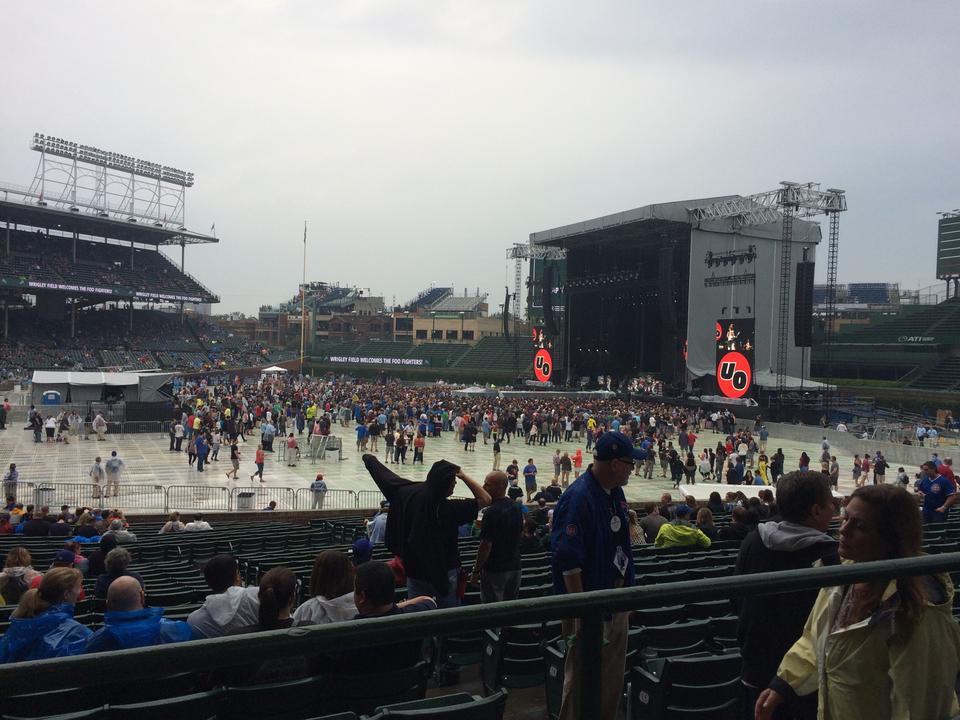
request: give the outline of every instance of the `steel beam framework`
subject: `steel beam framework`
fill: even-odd
[[[566,258],[567,252],[564,248],[550,246],[516,243],[506,251],[506,258],[515,260],[514,277],[514,310],[516,318],[520,316],[519,300],[522,281],[522,264],[524,260],[561,260]]]
[[[777,189],[742,197],[724,199],[704,206],[688,208],[692,222],[719,219],[731,219],[735,231],[745,226],[781,222],[781,238],[777,317],[776,373],[778,397],[782,399],[786,389],[791,289],[793,221],[795,217],[806,218],[826,214],[829,218],[827,351],[829,359],[829,344],[832,339],[831,328],[835,306],[839,232],[839,213],[847,210],[845,191],[833,187],[822,191],[818,183],[799,183],[782,181]]]

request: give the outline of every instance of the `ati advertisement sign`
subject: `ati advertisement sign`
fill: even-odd
[[[721,319],[716,322],[715,329],[716,363],[716,376],[718,388],[721,394],[729,398],[741,398],[751,394],[754,368],[754,333],[755,323],[754,319]]]
[[[550,381],[553,370],[553,362],[551,353],[552,343],[546,336],[545,331],[543,327],[537,326],[532,329],[532,338],[535,351],[533,363],[533,367],[536,380],[542,382],[546,382]]]

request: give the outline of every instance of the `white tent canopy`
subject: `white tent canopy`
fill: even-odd
[[[138,385],[140,376],[138,373],[128,372],[106,372],[92,371],[88,372],[68,371],[34,371],[32,382],[36,385],[49,385],[56,384],[76,386],[104,385],[111,386],[123,386]]]
[[[65,402],[69,394],[72,402],[81,402],[100,401],[105,387],[123,388],[123,397],[127,400],[150,402],[162,402],[170,397],[160,390],[169,382],[174,374],[161,372],[107,372],[93,371],[89,372],[67,371],[34,371],[32,379],[32,388],[33,402],[39,402],[44,392],[55,391],[60,393]]]
[[[267,368],[264,368],[261,372],[264,374],[277,374],[286,373],[289,371],[286,369],[275,365]]]

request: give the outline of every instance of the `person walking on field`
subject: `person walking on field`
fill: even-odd
[[[105,491],[106,497],[118,497],[119,480],[120,474],[125,466],[124,461],[117,456],[117,450],[111,452],[111,458],[107,460],[105,464],[106,480],[106,487]]]
[[[323,474],[318,473],[315,480],[311,483],[310,488],[312,499],[312,509],[319,510],[323,510],[326,495],[328,491],[327,483],[325,483]]]
[[[226,478],[231,478],[234,480],[238,480],[239,462],[241,455],[238,445],[238,441],[235,436],[230,442],[230,457],[232,469],[226,473]]]
[[[256,472],[250,476],[251,482],[255,477],[259,476],[261,484],[264,482],[263,474],[265,462],[265,455],[262,443],[257,445],[257,449],[255,455],[255,464],[257,468]]]
[[[88,475],[95,486],[93,489],[93,499],[100,499],[102,495],[102,488],[101,484],[105,477],[105,472],[103,467],[101,464],[101,457],[97,456],[89,471]]]

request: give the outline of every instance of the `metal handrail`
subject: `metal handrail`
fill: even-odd
[[[297,655],[310,656],[349,647],[366,647],[508,625],[548,622],[571,617],[581,618],[581,644],[584,661],[580,664],[582,705],[578,717],[588,720],[600,718],[600,662],[604,616],[614,612],[699,601],[706,597],[738,597],[800,591],[867,581],[960,570],[960,552],[928,556],[750,575],[748,583],[742,575],[520,600],[407,615],[318,625],[144,648],[11,664],[0,666],[0,687],[17,688],[18,693],[40,692],[62,687],[65,676],[78,688],[100,684],[103,677],[120,676],[131,681],[169,673],[172,666],[181,672],[262,662]]]

